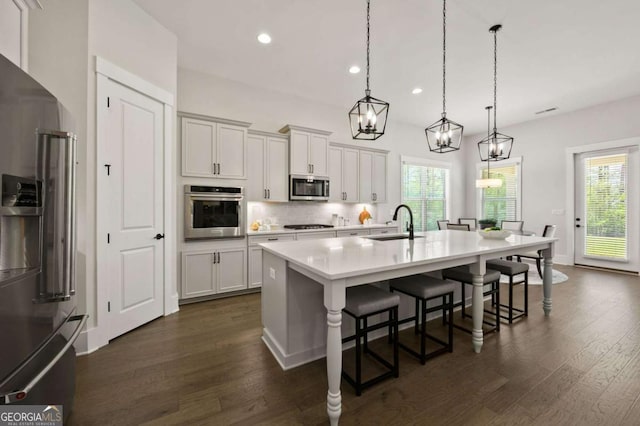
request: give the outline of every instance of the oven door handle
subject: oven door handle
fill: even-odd
[[[242,201],[244,197],[239,197],[217,196],[207,196],[197,195],[199,196],[188,195],[189,199],[192,201],[231,201],[241,202]]]

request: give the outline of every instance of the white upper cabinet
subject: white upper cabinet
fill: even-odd
[[[359,202],[359,150],[343,146],[331,145],[329,149],[329,167],[330,189],[330,201],[345,202]]]
[[[300,127],[291,125],[287,125],[279,131],[282,133],[289,134],[289,149],[290,155],[289,174],[321,176],[327,177],[329,173],[328,164],[328,149],[329,145],[328,138],[331,132]]]
[[[367,203],[381,203],[386,202],[386,198],[387,192],[386,188],[387,184],[387,152],[360,150],[359,161],[360,168],[359,172],[360,196],[360,202]]]
[[[182,154],[182,176],[247,179],[247,127],[251,124],[242,122],[207,117],[184,113],[179,113],[182,124],[181,128]]]
[[[271,201],[284,202],[288,201],[287,147],[288,143],[287,139],[281,135],[250,130],[248,136],[248,169],[247,200],[252,201]]]

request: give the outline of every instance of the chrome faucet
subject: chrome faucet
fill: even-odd
[[[402,207],[406,208],[408,210],[410,217],[410,222],[408,230],[409,232],[409,240],[414,240],[414,227],[412,211],[411,211],[410,207],[404,204],[400,204],[402,205],[397,206],[393,216],[393,220],[395,221],[397,220],[398,212]]]

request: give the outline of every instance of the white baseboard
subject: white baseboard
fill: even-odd
[[[77,356],[89,354],[97,350],[108,343],[101,344],[97,327],[93,327],[93,328],[82,331],[74,344]]]

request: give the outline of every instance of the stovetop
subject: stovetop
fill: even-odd
[[[295,225],[284,225],[285,230],[286,229],[303,230],[310,229],[318,229],[333,228],[333,225],[317,224],[297,224]]]

